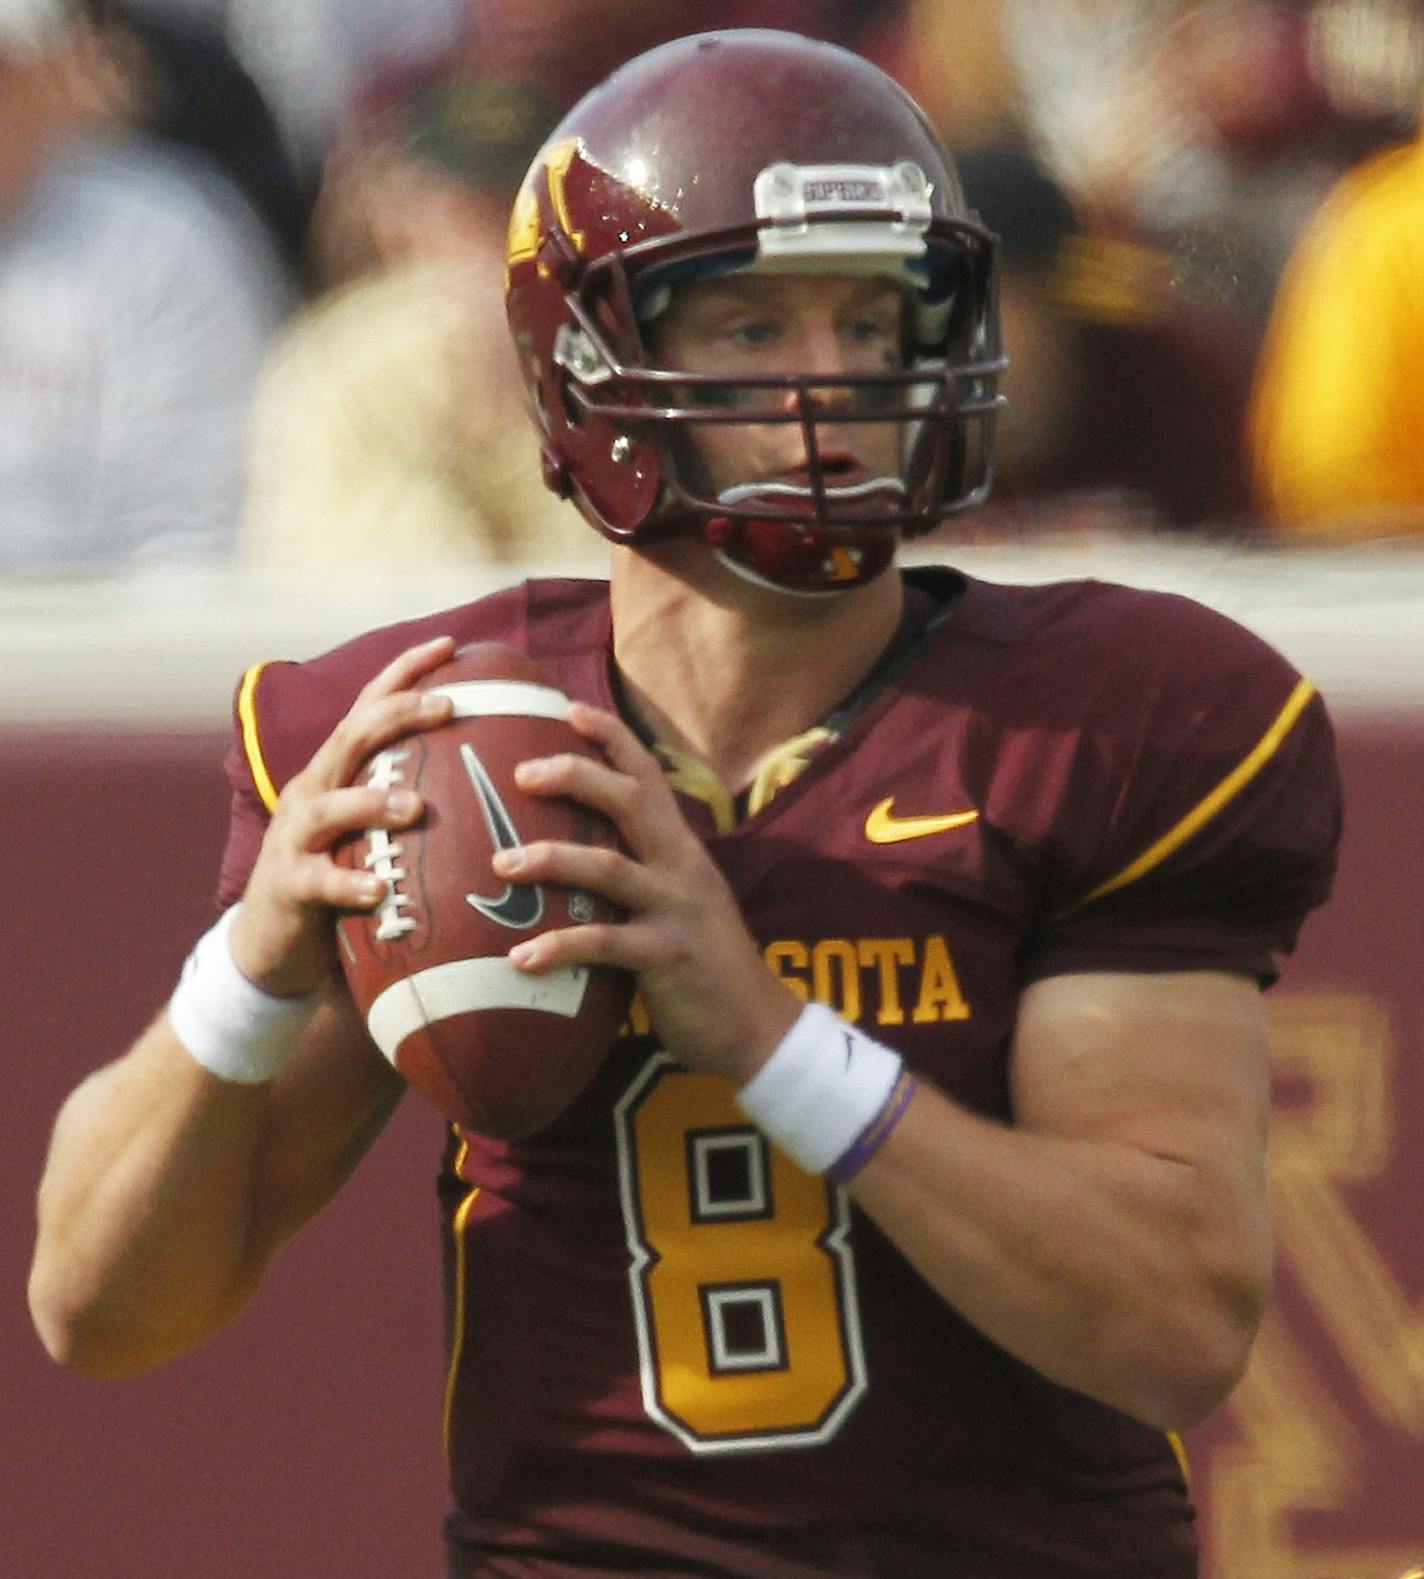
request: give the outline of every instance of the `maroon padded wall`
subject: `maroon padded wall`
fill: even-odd
[[[407,1102],[341,1197],[284,1252],[255,1303],[234,1327],[168,1368],[139,1379],[99,1383],[54,1368],[34,1336],[23,1301],[35,1189],[50,1121],[70,1086],[130,1040],[165,997],[190,941],[212,918],[212,884],[228,814],[220,737],[9,737],[0,742],[0,827],[5,828],[6,1092],[0,1106],[0,1189],[9,1205],[0,1227],[0,1465],[0,1572],[21,1579],[410,1579],[439,1573],[443,1485],[438,1247],[432,1178],[442,1123]]]

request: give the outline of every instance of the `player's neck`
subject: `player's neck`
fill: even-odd
[[[795,598],[750,584],[713,560],[699,544],[665,544],[653,555],[616,550],[612,587],[615,648],[625,699],[658,739],[705,762],[734,793],[751,780],[758,762],[772,749],[820,722],[869,672],[894,635],[903,610],[903,588],[893,569],[868,586],[829,598]]]

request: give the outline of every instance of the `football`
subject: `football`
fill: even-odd
[[[555,1120],[583,1090],[606,1057],[631,1002],[632,976],[607,967],[571,967],[540,975],[521,973],[505,957],[514,943],[548,930],[620,916],[617,908],[596,895],[556,885],[508,883],[490,870],[494,850],[545,839],[621,847],[616,830],[605,817],[568,799],[528,796],[514,785],[514,767],[527,758],[567,752],[595,752],[566,722],[567,699],[538,662],[504,645],[485,643],[464,647],[422,683],[451,696],[454,712],[446,724],[405,737],[371,756],[357,782],[383,788],[412,787],[425,799],[425,815],[409,829],[369,829],[337,848],[337,861],[374,872],[387,886],[374,911],[343,914],[336,925],[345,978],[376,1044],[404,1077],[454,1122],[489,1137],[510,1138],[530,1134]]]

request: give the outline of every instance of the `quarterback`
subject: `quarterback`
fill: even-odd
[[[402,1094],[333,971],[332,913],[375,905],[382,885],[330,857],[345,833],[417,820],[420,800],[353,782],[372,749],[446,716],[417,683],[464,642],[498,639],[547,664],[596,753],[523,762],[521,788],[586,803],[616,820],[626,851],[536,842],[496,858],[509,881],[567,883],[606,895],[627,919],[547,931],[509,951],[521,973],[602,961],[635,973],[634,1010],[591,1087],[543,1132],[511,1142],[453,1130],[439,1178],[447,1243],[449,1576],[641,1573],[769,1579],[1190,1579],[1197,1566],[1179,1434],[1213,1411],[1241,1375],[1269,1293],[1271,1250],[1264,1167],[1268,1080],[1261,993],[1330,883],[1340,814],[1329,727],[1314,687],[1253,635],[1187,600],[1088,582],[1021,588],[979,583],[948,567],[901,570],[895,549],[986,493],[1001,369],[993,240],[965,209],[952,167],[916,105],[864,60],[790,34],[753,30],[684,38],[631,62],[574,108],[534,163],[511,217],[507,305],[549,483],[612,542],[610,581],[540,581],[357,640],[310,662],[259,665],[239,688],[232,827],[218,885],[225,914],[137,1045],[83,1083],[60,1112],[43,1181],[30,1304],[55,1358],[99,1375],[139,1372],[206,1338],[243,1308],[278,1248],[338,1190]]]

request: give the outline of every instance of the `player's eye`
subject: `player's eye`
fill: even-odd
[[[878,312],[859,316],[849,321],[843,328],[842,332],[846,339],[856,346],[884,344],[888,346],[897,343],[899,332],[899,315]]]
[[[750,348],[761,348],[774,344],[778,337],[778,325],[770,318],[740,320],[728,325],[724,332],[726,339],[740,346]]]

